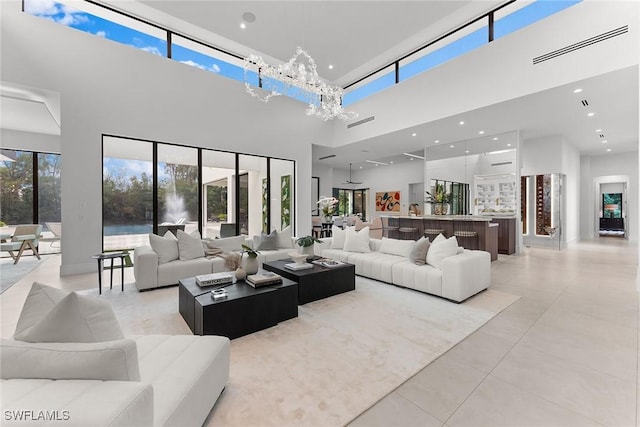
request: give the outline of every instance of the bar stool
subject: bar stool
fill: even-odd
[[[399,228],[395,226],[390,226],[389,223],[389,218],[384,216],[382,218],[381,216],[382,223],[383,237],[392,238],[396,237],[395,232],[399,231]]]
[[[426,237],[430,238],[430,241],[433,241],[433,238],[438,237],[436,236],[440,234],[445,235],[445,230],[441,229],[425,229],[424,233],[424,237]]]
[[[416,240],[416,234],[418,230],[417,228],[413,227],[401,227],[397,229],[400,234],[402,239],[403,240]]]
[[[479,249],[478,240],[478,235],[476,231],[459,230],[454,232],[454,236],[459,240],[460,245],[467,249]]]

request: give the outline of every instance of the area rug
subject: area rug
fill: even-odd
[[[0,294],[1,294],[12,286],[38,266],[44,259],[39,260],[34,256],[28,256],[26,257],[21,257],[17,264],[13,264],[13,259],[9,258],[4,258],[0,259]]]
[[[229,382],[206,425],[239,426],[338,426],[345,425],[515,301],[519,297],[494,290],[487,290],[461,304],[457,304],[421,293],[358,277],[355,291],[300,306],[299,317],[260,332],[231,341],[231,366]],[[138,293],[129,285],[125,294],[117,290],[103,292],[102,298],[111,302],[126,334],[168,333],[173,334],[191,333],[178,313],[177,287]],[[94,290],[85,292],[98,294]]]

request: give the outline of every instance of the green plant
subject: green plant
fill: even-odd
[[[242,250],[243,254],[246,253],[251,258],[256,258],[260,252],[258,250],[254,250],[254,249],[244,244],[242,244]]]
[[[322,243],[320,240],[312,236],[309,235],[298,238],[295,243],[299,246],[304,247],[309,247],[313,245],[315,243]]]
[[[427,196],[425,199],[425,203],[435,203],[439,204],[450,203],[451,199],[451,193],[446,193],[444,184],[436,183],[434,194],[429,193],[431,192],[426,191]]]
[[[0,227],[5,227],[6,225],[7,224],[3,221],[0,221]]]

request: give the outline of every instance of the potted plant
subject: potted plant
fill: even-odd
[[[298,238],[295,243],[300,247],[300,253],[307,254],[308,258],[314,255],[313,247],[314,243],[323,243],[320,240],[310,235],[309,235]]]
[[[257,257],[260,252],[242,243],[243,265],[244,269],[247,275],[252,274],[256,274],[258,270],[258,264]],[[245,258],[244,254],[248,255]]]
[[[328,197],[322,196],[317,203],[324,218],[325,222],[331,222],[336,206],[339,202],[336,198],[332,197]]]
[[[429,203],[432,204],[432,213],[436,215],[444,215],[448,213],[448,209],[451,198],[451,193],[446,193],[445,187],[443,183],[437,183],[435,187],[434,195],[427,191],[427,196],[425,199],[425,203]]]

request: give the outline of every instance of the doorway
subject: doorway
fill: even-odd
[[[596,214],[595,235],[607,238],[611,237],[616,238],[628,238],[628,221],[627,214],[628,200],[627,196],[628,188],[628,178],[620,176],[596,177],[594,188],[596,193],[594,196]]]

